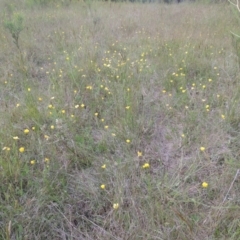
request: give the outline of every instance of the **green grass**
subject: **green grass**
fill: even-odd
[[[230,31],[238,33],[238,21],[229,4],[188,3],[174,4],[156,4],[93,2],[76,2],[47,6],[38,5],[32,1],[20,1],[19,8],[0,2],[2,24],[0,26],[0,141],[1,148],[0,163],[0,239],[28,240],[37,239],[175,239],[183,240],[189,239],[240,239],[239,219],[240,213],[238,180],[240,136],[239,75],[239,57],[238,40],[231,35]],[[11,14],[18,12],[24,19],[24,28],[20,31],[17,45],[12,31],[4,27],[4,18],[11,22]],[[207,188],[202,187],[203,182],[209,183]]]

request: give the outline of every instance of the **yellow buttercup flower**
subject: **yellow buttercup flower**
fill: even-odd
[[[208,183],[207,182],[203,182],[202,185],[203,188],[207,188],[208,187]]]
[[[33,166],[36,162],[35,160],[31,160],[30,162]]]
[[[10,148],[9,147],[5,147],[1,150],[6,151],[4,150],[9,151],[10,151]]]
[[[201,152],[202,151],[205,151],[205,147],[200,147]]]
[[[113,205],[113,209],[117,210],[119,207],[119,203],[114,203]]]
[[[149,163],[145,163],[142,167],[144,169],[151,167],[150,166],[150,164]]]
[[[132,142],[128,139],[125,141],[128,143]]]
[[[138,157],[141,157],[142,156],[142,152],[138,151],[137,153]]]
[[[105,189],[106,186],[103,184],[99,187],[102,189]]]
[[[25,150],[25,148],[24,147],[20,147],[19,150],[19,152],[23,153]]]
[[[27,134],[29,133],[29,129],[24,129],[24,133]]]

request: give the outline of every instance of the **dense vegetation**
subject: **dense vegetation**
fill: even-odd
[[[239,41],[236,35],[239,31],[238,14],[228,3],[210,4],[206,1],[193,3],[185,2],[178,4],[156,4],[66,1],[48,3],[40,0],[26,0],[9,3],[1,1],[0,50],[0,141],[1,146],[0,163],[0,239],[105,239],[172,239],[177,240],[194,239],[240,239],[239,175],[240,115]]]

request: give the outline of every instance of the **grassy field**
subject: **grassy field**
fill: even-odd
[[[63,240],[96,239],[103,240],[158,240],[175,240],[240,239],[240,184],[239,180],[240,158],[240,95],[239,42],[229,31],[240,34],[238,14],[229,4],[184,3],[178,4],[157,4],[90,2],[82,2],[44,7],[18,1],[11,5],[1,2],[0,18],[0,146],[0,240],[31,240],[36,239]]]

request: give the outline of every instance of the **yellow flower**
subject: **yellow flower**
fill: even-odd
[[[14,136],[13,139],[15,140],[19,140],[19,137],[18,136]]]
[[[79,108],[79,105],[75,105],[75,108]]]
[[[42,101],[42,98],[40,97],[37,99],[40,101]]]
[[[142,152],[138,151],[137,153],[138,157],[141,157],[142,156]]]
[[[47,158],[45,158],[44,161],[45,163],[49,163],[49,159]]]
[[[101,166],[102,169],[106,169],[106,164],[105,164]]]
[[[112,133],[112,136],[115,137],[117,135],[114,133]]]
[[[205,151],[205,147],[200,147],[201,152],[202,151]]]
[[[208,183],[207,182],[203,182],[202,185],[203,188],[207,188],[208,187]]]
[[[31,88],[26,89],[30,92],[31,90]]]
[[[60,111],[64,114],[65,114],[65,110]]]
[[[1,150],[5,151],[3,150],[10,151],[10,148],[9,147],[5,147]]]
[[[117,210],[119,208],[119,204],[118,203],[114,203],[113,205],[113,209]]]
[[[48,135],[44,135],[44,137],[47,141],[49,138],[49,136]]]
[[[34,165],[36,161],[35,160],[31,160],[30,162],[33,166]]]
[[[225,115],[222,114],[221,117],[223,119],[225,119]]]
[[[108,129],[108,126],[107,125],[103,128]]]
[[[84,108],[86,106],[83,104],[81,104],[81,107]]]
[[[144,169],[151,167],[150,166],[150,164],[149,163],[145,163],[142,167]]]
[[[130,106],[129,106],[124,107],[128,110],[129,108],[130,110]]]
[[[105,189],[106,186],[103,184],[99,187],[102,189]]]
[[[53,108],[53,106],[54,105],[50,104],[48,106],[49,109]]]
[[[35,130],[35,127],[33,125],[32,130]]]
[[[19,152],[23,153],[25,150],[25,148],[24,147],[20,147],[19,150]]]
[[[98,113],[97,112],[93,115],[98,116]]]
[[[128,143],[132,142],[128,139],[125,141]]]
[[[50,129],[51,128],[53,130],[55,128],[54,125],[51,125]]]
[[[30,133],[29,132],[29,129],[25,129],[24,132],[26,134]]]

